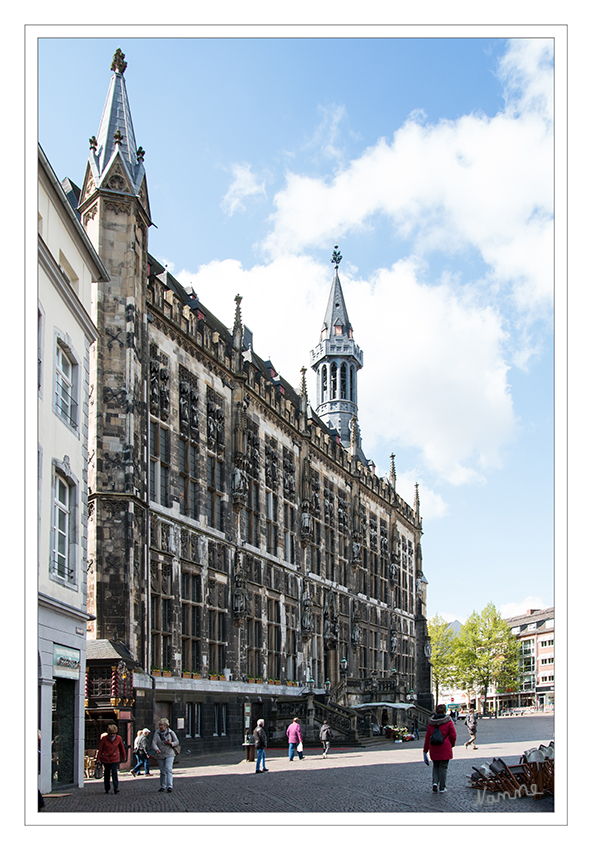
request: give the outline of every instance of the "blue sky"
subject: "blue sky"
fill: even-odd
[[[492,600],[506,616],[553,603],[553,42],[547,39],[511,40],[492,38],[242,38],[234,39],[42,38],[39,43],[39,139],[58,176],[82,183],[90,136],[97,132],[109,81],[112,54],[120,46],[129,62],[125,75],[137,143],[143,146],[153,220],[148,249],[225,322],[232,325],[235,293],[241,292],[244,323],[254,331],[254,346],[295,386],[319,335],[331,281],[331,253],[336,240],[343,256],[340,273],[353,332],[366,357],[359,384],[360,424],[364,451],[385,475],[395,452],[399,491],[410,503],[418,481],[424,522],[423,555],[428,588],[428,613],[462,620]],[[314,382],[309,369],[308,386],[314,402]]]

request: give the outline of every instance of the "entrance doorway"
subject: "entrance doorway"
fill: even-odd
[[[65,678],[56,678],[53,683],[52,696],[52,786],[74,783],[75,722],[75,693],[76,681]]]

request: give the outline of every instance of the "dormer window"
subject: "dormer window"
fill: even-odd
[[[336,335],[342,335],[343,329],[342,325],[340,324],[335,324],[334,326],[334,330]]]

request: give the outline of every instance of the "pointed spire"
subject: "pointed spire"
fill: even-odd
[[[415,492],[414,509],[416,517],[419,522],[420,516],[420,509],[419,490],[419,486],[416,481],[415,488]]]
[[[396,492],[396,478],[395,457],[394,453],[390,455],[391,461],[389,477],[390,483],[394,491]]]
[[[338,246],[335,245],[331,262],[335,265],[335,270],[324,320],[322,338],[338,336],[340,340],[348,338],[353,335],[353,329],[350,324],[338,272],[338,266],[342,259],[342,255],[338,250]]]
[[[235,311],[235,315],[233,331],[234,342],[235,348],[242,348],[243,330],[241,308],[242,297],[238,293],[234,299],[236,304]]]
[[[96,185],[99,186],[103,177],[107,174],[114,158],[119,155],[129,178],[134,194],[139,192],[145,172],[143,163],[145,152],[141,147],[137,148],[123,71],[127,68],[124,55],[118,47],[111,64],[112,76],[97,135],[90,138],[91,153],[89,159]]]
[[[301,373],[300,392],[301,404],[301,408],[305,413],[308,406],[308,397],[306,379],[306,367],[302,366],[300,371]]]

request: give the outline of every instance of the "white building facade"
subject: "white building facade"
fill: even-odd
[[[90,317],[94,281],[109,278],[41,148],[38,152],[38,564],[38,712],[40,733],[39,788],[43,794],[61,785],[83,785],[86,613],[88,417],[89,397],[89,350],[98,333]]]

